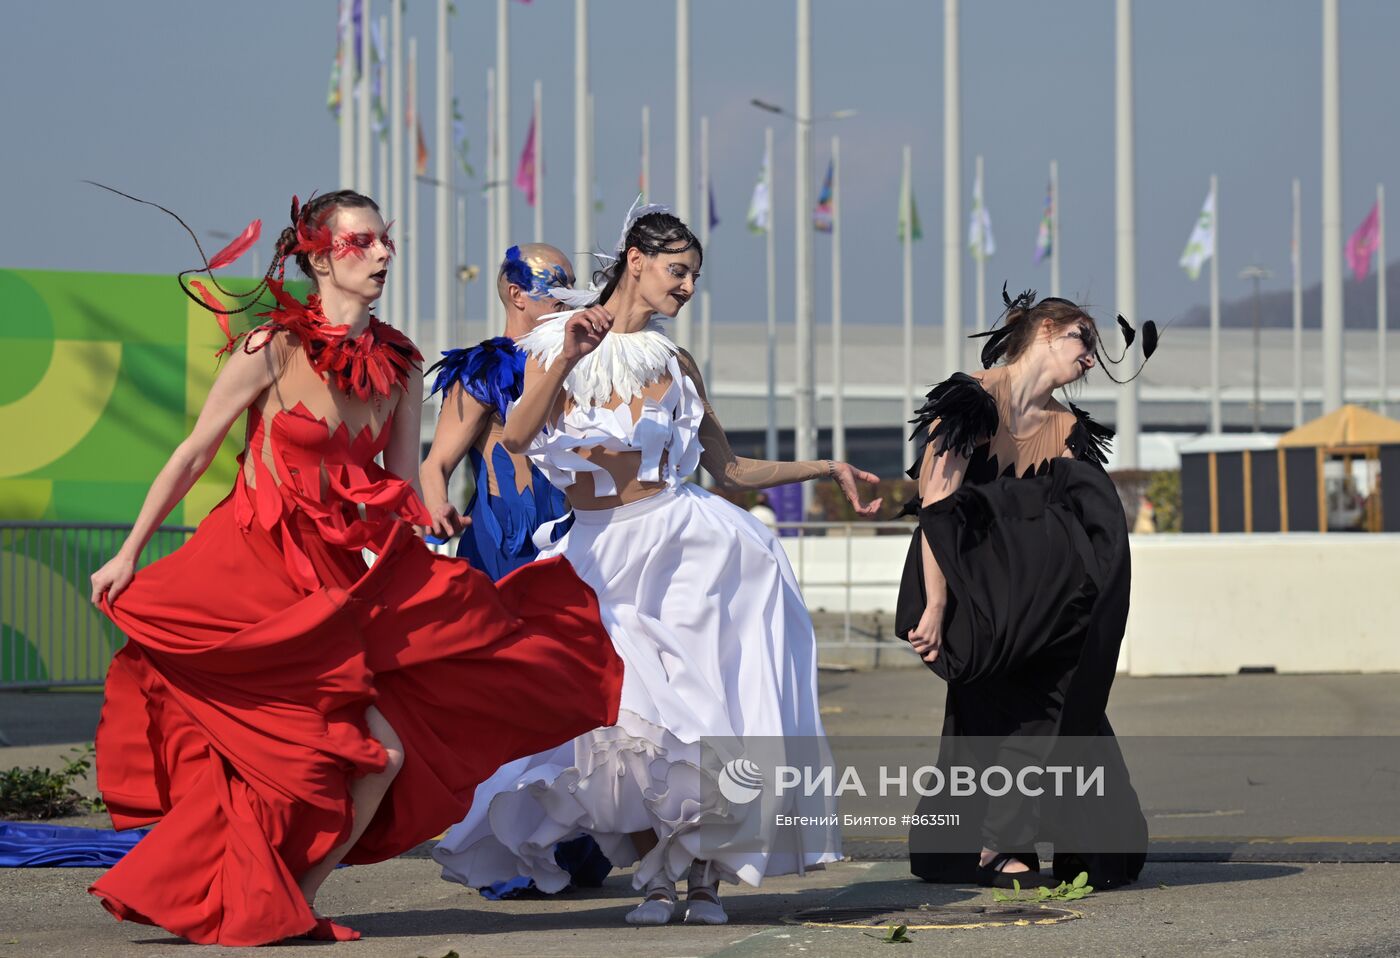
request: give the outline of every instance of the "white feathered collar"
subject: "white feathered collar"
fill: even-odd
[[[595,349],[578,362],[565,380],[565,388],[576,406],[586,407],[607,405],[615,393],[624,405],[642,394],[643,387],[659,381],[667,372],[668,361],[679,349],[665,334],[659,320],[653,316],[643,329],[628,333],[609,331]],[[565,325],[576,310],[544,317],[531,332],[517,339],[516,344],[548,369],[562,352]]]

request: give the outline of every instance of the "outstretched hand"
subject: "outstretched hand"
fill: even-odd
[[[869,518],[878,514],[883,498],[877,498],[868,504],[863,503],[857,485],[857,481],[878,485],[879,479],[877,475],[856,468],[846,462],[833,462],[831,466],[832,477],[837,483],[856,513],[863,518]]]
[[[562,357],[566,363],[573,363],[590,353],[598,346],[613,324],[613,317],[609,311],[598,304],[576,313],[568,319],[565,327]]]

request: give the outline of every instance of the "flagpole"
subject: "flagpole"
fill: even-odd
[[[436,59],[436,87],[435,92],[437,157],[434,171],[437,182],[435,191],[434,308],[434,340],[431,355],[448,347],[447,325],[451,301],[451,189],[451,66],[448,46],[449,30],[449,0],[438,0]]]
[[[592,179],[589,192],[590,202],[594,207],[601,206],[597,181],[595,160],[595,96],[590,92],[586,97],[587,139],[587,147],[589,155],[589,168]]]
[[[354,93],[355,37],[353,15],[353,0],[342,0],[342,21],[340,25],[341,40],[340,44],[339,107],[339,180],[342,189],[353,189],[355,185],[355,116]]]
[[[488,272],[483,290],[486,308],[484,314],[488,323],[488,335],[493,335],[503,327],[503,318],[500,314],[504,307],[499,301],[496,285],[496,267],[503,259],[505,245],[498,235],[498,220],[496,212],[497,195],[502,177],[497,168],[495,113],[496,109],[496,72],[494,67],[488,67],[486,85],[487,104],[486,111],[485,187],[484,192],[487,241],[487,257],[483,264]]]
[[[672,199],[677,217],[692,227],[691,202],[693,187],[691,167],[690,123],[691,117],[690,0],[676,0],[676,23],[675,194]],[[678,316],[675,326],[677,341],[682,348],[693,349],[690,316],[683,310]]]
[[[844,415],[844,366],[842,320],[841,230],[842,226],[840,200],[840,136],[833,136],[831,146],[831,237],[832,259],[831,293],[832,301],[832,459],[842,463],[847,459]]]
[[[1342,269],[1343,241],[1341,206],[1340,111],[1340,84],[1337,0],[1323,0],[1322,51],[1322,153],[1322,309],[1323,413],[1332,412],[1343,404],[1345,390],[1343,332],[1344,328],[1343,273]]]
[[[1051,296],[1057,298],[1061,295],[1060,247],[1060,220],[1061,204],[1058,175],[1058,165],[1056,160],[1050,160],[1051,198]]]
[[[1210,260],[1210,304],[1210,331],[1209,338],[1210,360],[1210,432],[1216,435],[1222,433],[1221,381],[1220,302],[1218,265],[1221,248],[1218,229],[1220,209],[1217,187],[1217,176],[1213,173],[1210,179],[1210,191],[1213,209],[1212,216],[1213,250]]]
[[[588,53],[588,0],[575,0],[574,53],[575,57],[574,96],[575,149],[574,164],[574,257],[578,259],[575,264],[581,288],[584,276],[592,273],[587,260],[592,246],[592,181],[588,107],[589,72]]]
[[[1116,20],[1115,159],[1115,218],[1116,222],[1115,293],[1119,313],[1132,318],[1133,323],[1141,325],[1136,309],[1135,196],[1133,112],[1131,0],[1117,0]],[[1117,469],[1136,469],[1138,464],[1139,420],[1137,380],[1118,387],[1116,438]],[[1138,348],[1136,344],[1125,348],[1124,358],[1128,371],[1137,366]]]
[[[796,74],[795,219],[795,295],[794,308],[796,340],[795,433],[795,459],[801,461],[816,458],[813,376],[815,363],[814,341],[812,335],[811,234],[811,210],[809,182],[812,104],[812,73],[811,69],[812,7],[811,0],[796,0]],[[810,484],[803,483],[802,487],[802,520],[806,521],[811,498]]]
[[[902,239],[903,265],[903,344],[903,385],[902,394],[903,404],[901,422],[906,424],[914,420],[914,355],[912,266],[913,220],[912,149],[907,143],[903,148],[903,175],[902,218],[904,226]]]
[[[1386,415],[1387,407],[1387,354],[1386,350],[1387,310],[1385,276],[1386,272],[1385,231],[1385,201],[1383,184],[1378,184],[1376,205],[1378,214],[1377,252],[1378,256],[1377,285],[1378,363],[1378,410],[1381,415]]]
[[[377,174],[377,185],[375,198],[382,207],[389,203],[389,192],[388,143],[385,135],[386,131],[381,128],[377,138],[376,150],[377,154],[376,170]],[[389,27],[388,18],[381,15],[379,21],[381,40],[387,46],[387,38]],[[381,75],[381,97],[382,99],[387,78],[382,76],[385,68],[382,62],[379,67]]]
[[[418,90],[417,37],[410,37],[408,41],[408,106],[414,127],[409,139],[414,158],[407,171],[406,244],[404,259],[407,275],[407,300],[406,331],[410,338],[421,345],[419,350],[427,354],[420,341],[419,256],[420,225],[418,203],[417,164],[417,131],[421,122],[419,113]]]
[[[542,81],[536,80],[534,86],[534,117],[533,124],[534,136],[533,175],[533,187],[535,196],[534,211],[534,234],[536,244],[545,242],[543,220],[543,142],[542,119]]]
[[[361,0],[360,62],[361,66],[359,100],[357,104],[356,141],[356,192],[368,195],[372,188],[371,152],[370,139],[370,105],[372,84],[371,77],[371,0]]]
[[[1299,179],[1293,178],[1292,185],[1293,217],[1292,224],[1293,236],[1292,261],[1293,376],[1294,390],[1294,427],[1301,425],[1304,420],[1303,400],[1302,325],[1303,316],[1301,270],[1301,189]]]
[[[703,248],[708,251],[710,244],[710,208],[709,121],[707,116],[701,116],[699,122],[700,176],[700,189],[701,193],[699,223],[700,240]],[[702,376],[708,384],[712,374],[711,370],[712,344],[710,283],[699,291],[701,314],[699,352]]]
[[[512,202],[511,171],[509,152],[511,147],[510,128],[510,89],[509,42],[510,0],[497,0],[496,95],[496,138],[497,180],[503,184],[496,192],[495,201],[497,246],[513,243],[511,209]],[[498,306],[498,324],[504,323],[504,307]]]
[[[944,208],[943,267],[944,294],[943,299],[943,370],[945,379],[962,368],[962,346],[961,285],[962,271],[961,248],[961,212],[959,48],[959,19],[958,0],[944,0],[944,162],[943,204]],[[912,418],[912,395],[905,396],[909,410],[906,419]]]
[[[460,270],[467,262],[466,199],[465,194],[456,194],[456,230],[454,238],[454,267],[452,272],[454,285],[454,321],[451,328],[450,337],[453,342],[469,342],[466,302],[466,287],[460,276]]]
[[[773,146],[773,131],[771,126],[765,129],[765,166],[764,171],[768,209],[768,222],[765,236],[767,312],[766,335],[766,413],[765,458],[772,461],[779,457],[776,388],[776,361],[777,339],[775,247],[776,206],[774,202],[772,162]]]
[[[390,195],[386,198],[393,216],[405,224],[399,231],[400,240],[406,235],[406,217],[404,211],[404,160],[403,151],[404,91],[402,2],[391,2],[390,95],[389,115]],[[405,329],[405,285],[401,282],[394,282],[390,288],[390,317],[401,329]]]
[[[649,105],[643,104],[641,111],[641,179],[639,187],[645,201],[650,202],[653,192],[650,170],[650,112]]]
[[[987,328],[986,317],[985,286],[986,232],[984,211],[985,205],[985,189],[983,181],[983,156],[979,153],[975,159],[975,185],[977,209],[974,214],[977,219],[977,248],[974,252],[975,276],[976,330],[983,331]]]

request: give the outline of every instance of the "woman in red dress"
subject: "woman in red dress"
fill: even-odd
[[[296,936],[350,940],[359,934],[314,913],[317,889],[339,862],[368,863],[398,855],[464,817],[477,784],[503,764],[615,722],[623,669],[599,620],[596,597],[562,558],[528,565],[497,584],[462,560],[434,555],[414,533],[430,521],[416,488],[422,391],[421,357],[409,339],[369,314],[385,283],[394,245],[373,201],[344,190],[294,207],[265,282],[277,302],[266,324],[227,348],[230,354],[189,437],[159,472],[125,546],[92,577],[93,598],[130,639],[111,664],[97,737],[99,787],[116,827],[157,826],[90,889],[117,918],[158,925],[199,944],[254,945]],[[154,530],[209,465],[229,428],[247,410],[247,440],[234,488],[179,551],[136,573],[136,560]],[[318,292],[302,305],[272,277],[292,255]],[[190,282],[225,324],[229,312],[200,283]],[[205,263],[212,271],[238,255],[227,250]]]

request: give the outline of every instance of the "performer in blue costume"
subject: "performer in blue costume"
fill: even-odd
[[[530,331],[539,317],[564,308],[549,292],[550,287],[573,286],[573,265],[560,250],[542,243],[509,247],[497,275],[498,294],[506,309],[506,334],[468,348],[447,350],[429,372],[437,372],[431,391],[443,394],[443,407],[437,423],[432,447],[419,472],[425,501],[434,519],[433,533],[445,539],[461,532],[457,553],[496,580],[534,559],[539,551],[532,538],[538,529],[566,513],[565,498],[524,455],[511,455],[499,442],[509,407],[521,395],[526,355],[515,347],[514,339]],[[448,481],[463,457],[469,455],[475,487],[463,518],[449,500]],[[563,534],[562,523],[550,529],[549,542]]]
[[[573,286],[575,279],[571,262],[559,249],[542,243],[508,248],[497,275],[497,292],[506,310],[506,334],[468,348],[447,350],[429,372],[437,372],[431,391],[442,394],[443,405],[429,453],[420,469],[420,481],[436,535],[446,539],[461,533],[457,554],[496,580],[537,557],[539,549],[532,539],[539,528],[560,519],[567,511],[565,498],[524,455],[512,455],[499,443],[510,405],[521,396],[526,355],[515,346],[514,339],[531,331],[539,317],[565,309],[549,289]],[[583,836],[555,845],[555,859],[577,886],[598,887],[613,867],[591,837]],[[448,496],[449,479],[464,457],[469,455],[475,487],[463,518]],[[531,879],[522,877],[484,887],[481,891],[488,898],[511,897],[535,887]],[[487,783],[487,794],[494,794],[496,780],[513,781],[522,776],[529,759],[503,766]],[[569,524],[559,521],[541,535],[551,543],[566,533]],[[568,764],[572,764],[572,745],[568,746]]]

